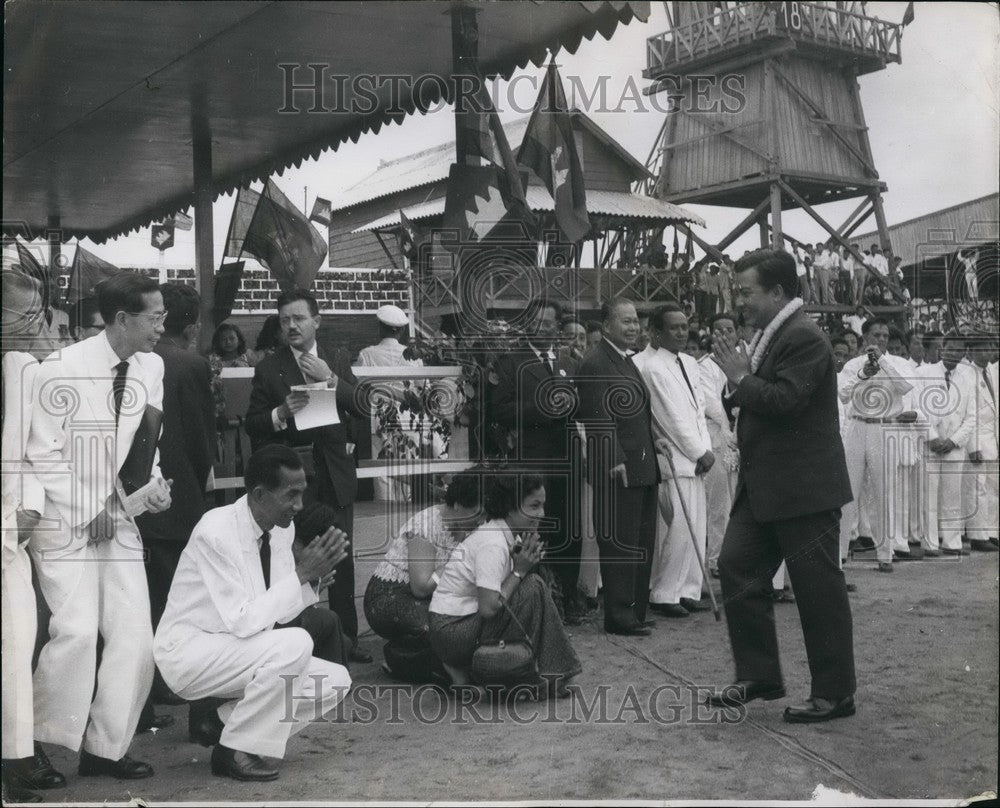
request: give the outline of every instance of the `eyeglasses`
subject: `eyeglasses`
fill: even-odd
[[[163,312],[152,313],[146,312],[126,312],[128,315],[136,317],[144,317],[148,319],[154,327],[158,327],[164,324],[167,314],[164,310]]]

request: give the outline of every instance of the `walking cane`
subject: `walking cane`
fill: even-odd
[[[690,536],[705,580],[709,582],[708,590],[713,612],[716,622],[721,622],[721,613],[715,597],[710,578],[706,565],[704,556],[696,540],[693,522],[690,516],[686,502],[680,489],[671,453],[669,451],[664,454],[670,468],[671,476],[688,527]]]

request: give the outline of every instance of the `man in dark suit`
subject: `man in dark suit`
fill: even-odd
[[[713,357],[727,377],[725,404],[739,408],[737,435],[741,461],[734,502],[718,562],[731,643],[736,663],[737,682],[709,699],[716,706],[738,705],[757,698],[772,699],[784,697],[773,610],[770,580],[784,559],[796,595],[812,680],[811,696],[805,705],[785,708],[784,719],[793,723],[814,723],[854,714],[855,678],[851,613],[844,577],[839,566],[840,507],[851,500],[851,490],[839,428],[836,375],[830,342],[820,329],[801,310],[794,258],[782,251],[758,250],[735,264],[737,295],[748,323],[764,332],[747,347],[737,348],[729,341],[718,339]]]
[[[586,355],[577,372],[579,396],[578,419],[586,429],[586,453],[589,477],[594,491],[594,525],[600,553],[606,632],[641,637],[650,634],[646,614],[656,522],[657,491],[660,475],[652,431],[648,391],[629,355],[640,334],[639,319],[632,302],[618,300],[606,303],[602,309],[603,340]]]
[[[501,357],[494,368],[498,382],[491,389],[491,414],[494,421],[517,434],[510,459],[530,466],[544,476],[546,495],[545,509],[548,525],[540,525],[540,534],[546,545],[546,562],[560,584],[566,621],[571,624],[579,624],[583,611],[577,591],[582,535],[572,535],[569,514],[578,510],[570,510],[570,445],[576,432],[569,419],[573,406],[572,380],[577,363],[557,355],[555,348],[560,312],[557,303],[546,301],[541,304],[524,346],[516,348]]]
[[[281,294],[276,305],[285,344],[256,365],[245,425],[255,450],[264,444],[277,442],[294,447],[312,447],[313,470],[308,497],[332,507],[337,515],[334,526],[352,536],[353,506],[357,492],[356,467],[352,451],[347,448],[352,437],[348,420],[351,415],[365,417],[355,400],[355,380],[348,355],[343,350],[330,357],[317,345],[316,334],[321,322],[317,301],[310,293],[297,289]],[[329,591],[329,607],[339,616],[344,632],[354,645],[350,660],[369,663],[373,657],[357,645],[358,620],[355,602],[354,555],[352,550],[339,567],[335,582]],[[296,429],[294,416],[308,404],[308,392],[291,390],[292,386],[317,382],[335,382],[340,423],[304,430]]]
[[[215,436],[215,409],[211,383],[211,369],[206,359],[189,349],[198,341],[200,296],[193,287],[180,284],[165,284],[160,287],[166,312],[163,335],[154,350],[163,359],[164,381],[162,431],[160,439],[160,465],[165,478],[172,480],[172,501],[170,509],[161,513],[146,513],[136,518],[146,552],[146,569],[153,629],[157,626],[165,608],[170,587],[182,552],[195,526],[205,511],[205,489],[214,456]],[[140,719],[139,730],[169,726],[170,716],[153,715],[152,700],[171,701],[169,692],[158,675],[154,679],[153,691]]]

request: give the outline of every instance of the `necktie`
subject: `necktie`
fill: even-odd
[[[128,361],[121,361],[115,366],[116,374],[113,381],[113,391],[116,426],[118,425],[126,384],[126,377],[129,365]]]
[[[950,389],[952,371],[945,368],[945,375],[946,389]]]
[[[261,537],[260,558],[265,585],[265,589],[269,588],[270,580],[270,567],[271,557],[270,536],[269,531],[264,531]]]
[[[696,397],[694,391],[687,374],[680,356],[677,356],[677,362],[680,367],[681,372],[688,387],[692,397],[696,402]]]

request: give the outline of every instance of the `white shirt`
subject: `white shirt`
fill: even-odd
[[[312,346],[305,351],[301,351],[292,346],[289,346],[293,354],[296,364],[301,365],[301,358],[305,353],[318,358],[318,353],[315,341]],[[272,410],[272,421],[275,431],[283,431],[287,426],[287,421],[279,417],[280,405]]]
[[[499,592],[504,581],[513,569],[511,553],[516,538],[504,519],[489,520],[478,528],[456,547],[440,575],[440,579],[431,600],[429,611],[438,614],[454,616],[464,616],[477,613],[479,608],[478,587]]]
[[[921,395],[922,413],[931,428],[931,437],[947,438],[957,445],[958,449],[953,450],[953,456],[965,453],[966,447],[974,433],[978,414],[976,396],[976,373],[969,365],[957,364],[947,381],[943,361],[934,364],[921,366],[924,389]]]
[[[847,361],[839,377],[839,398],[846,406],[846,418],[893,418],[905,410],[904,397],[913,389],[915,381],[913,372],[906,360],[887,354],[879,358],[879,371],[872,377],[865,379],[860,375],[862,368],[868,363],[867,355],[863,354]]]

